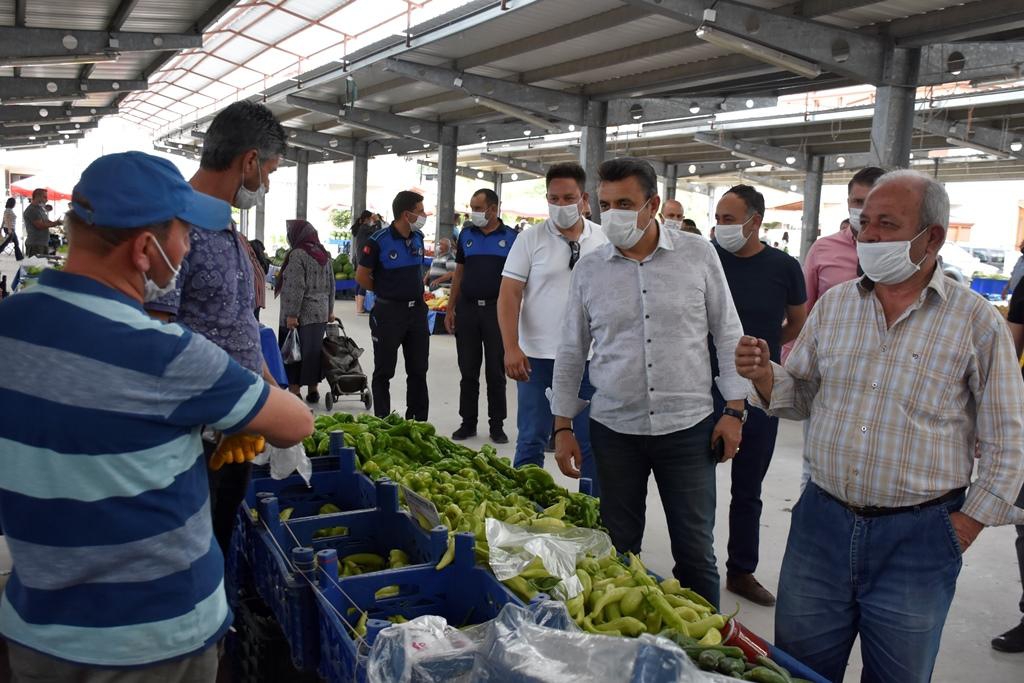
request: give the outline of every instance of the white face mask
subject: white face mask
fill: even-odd
[[[622,249],[629,249],[639,242],[647,228],[653,221],[653,216],[642,229],[638,225],[639,214],[650,202],[649,198],[639,211],[612,209],[603,211],[601,215],[601,228],[608,240],[615,246]]]
[[[721,247],[731,253],[735,253],[742,249],[749,240],[749,236],[744,235],[743,230],[745,226],[753,217],[753,215],[741,224],[719,224],[715,226],[715,240]]]
[[[417,231],[422,230],[426,223],[426,216],[418,214],[414,222],[410,222],[411,230]]]
[[[675,220],[671,219],[663,219],[663,226],[670,229],[677,230],[682,230],[682,221]]]
[[[243,169],[242,179],[241,183],[235,195],[233,205],[242,210],[248,210],[258,205],[263,199],[266,193],[266,189],[262,182],[262,174],[261,167],[257,159],[258,176],[260,180],[260,184],[257,190],[250,190],[244,186],[245,175]]]
[[[177,277],[180,271],[180,265],[177,269],[172,265],[166,254],[156,238],[153,236],[153,241],[166,264],[173,274],[166,285],[162,287],[158,285],[149,277],[148,273],[143,273],[144,281],[144,289],[143,298],[144,302],[150,302],[159,299],[175,290]]]
[[[849,220],[851,228],[855,235],[859,232],[861,226],[860,221],[861,214],[863,209],[861,208],[849,208]]]
[[[911,260],[910,255],[911,244],[919,237],[927,232],[927,228],[923,228],[912,240],[889,241],[869,243],[857,241],[857,251],[859,263],[865,275],[875,283],[884,284],[897,284],[905,281],[919,271],[920,265],[926,256],[916,263]]]
[[[470,213],[470,220],[475,227],[481,228],[485,227],[489,221],[486,216],[486,212],[474,212],[476,211]]]
[[[580,218],[580,212],[578,203],[570,205],[562,206],[549,203],[549,215],[556,228],[565,230],[571,228],[576,225]]]

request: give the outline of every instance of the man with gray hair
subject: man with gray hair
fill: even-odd
[[[775,643],[829,680],[842,680],[855,638],[861,636],[865,680],[916,683],[929,681],[965,552],[983,527],[1022,522],[1024,512],[1014,504],[1024,481],[1024,390],[1007,325],[986,301],[944,276],[936,257],[946,238],[950,204],[944,188],[929,176],[905,170],[885,174],[874,184],[861,213],[857,249],[864,278],[835,286],[817,304],[784,367],[770,362],[767,342],[744,335],[736,349],[736,370],[755,384],[751,401],[779,417],[810,420],[805,447],[812,478],[796,504],[779,583]]]

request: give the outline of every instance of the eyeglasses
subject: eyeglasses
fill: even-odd
[[[572,270],[580,258],[580,245],[578,241],[567,241],[570,248],[569,270]]]

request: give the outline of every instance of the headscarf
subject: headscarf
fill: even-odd
[[[328,253],[321,243],[316,230],[308,221],[301,219],[295,219],[286,221],[287,229],[287,240],[291,248],[286,256],[281,268],[280,274],[275,283],[275,296],[279,295],[283,282],[283,276],[289,260],[294,250],[301,249],[315,259],[320,266],[325,266],[330,258]]]

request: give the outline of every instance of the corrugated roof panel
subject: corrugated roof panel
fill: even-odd
[[[840,19],[849,21],[856,26],[862,26],[920,14],[965,3],[946,0],[888,0],[852,10],[838,13],[834,16]]]
[[[343,32],[351,36],[356,36],[400,14],[404,13],[408,6],[405,0],[377,0],[370,4],[356,0],[337,12],[326,18],[322,21],[323,25]]]
[[[284,8],[315,21],[320,19],[336,10],[340,5],[345,4],[337,0],[286,0],[282,6]]]
[[[133,9],[124,25],[123,30],[128,31],[173,32],[188,32],[195,22],[212,4],[211,0],[140,0]],[[40,0],[28,0],[30,5]],[[78,0],[66,0],[73,3]],[[113,2],[114,7],[119,3]],[[108,16],[112,15],[112,9]]]
[[[590,71],[583,71],[557,79],[564,84],[583,85],[636,75],[665,68],[684,65],[730,54],[727,50],[708,44],[700,45],[641,59],[627,61],[616,65],[606,66]]]
[[[27,0],[25,12],[26,16],[26,27],[57,27],[70,29],[105,30],[111,17],[120,0],[48,0],[44,2]]]
[[[222,77],[230,71],[236,68],[233,64],[214,55],[208,55],[206,58],[198,62],[191,70],[193,73],[213,79],[218,79]]]
[[[268,74],[275,74],[282,70],[294,65],[298,62],[295,57],[275,48],[264,48],[260,53],[246,61],[247,66],[261,73]]]
[[[267,50],[271,49],[260,43],[250,39],[242,35],[233,35],[230,40],[226,40],[219,49],[211,52],[231,62],[247,64],[253,58],[258,56]]]
[[[34,78],[77,78],[79,71],[80,65],[51,65],[47,66],[31,66],[22,68],[22,76]]]
[[[319,25],[311,25],[279,43],[278,46],[282,49],[302,55],[311,55],[338,44],[344,40],[344,36],[336,31]],[[342,56],[342,49],[338,45],[338,57]]]
[[[301,30],[309,23],[302,19],[286,13],[273,12],[268,14],[244,31],[244,35],[272,44],[275,44],[283,38]]]
[[[264,75],[247,68],[238,68],[231,70],[226,74],[220,78],[221,82],[236,88],[242,89],[264,80]]]

